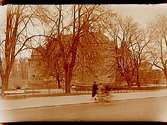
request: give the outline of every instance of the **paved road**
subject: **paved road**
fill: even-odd
[[[69,96],[60,96],[42,97],[29,97],[25,98],[11,99],[6,99],[0,98],[0,110],[11,110],[18,109],[31,108],[47,106],[56,106],[63,105],[76,104],[87,103],[94,102],[91,97],[91,95],[73,95]],[[112,100],[119,100],[136,99],[142,98],[159,97],[167,97],[167,91],[165,88],[164,90],[150,91],[137,92],[121,93],[112,93]]]
[[[121,121],[167,121],[167,97],[158,97],[154,98],[140,99],[130,100],[114,101],[111,103],[99,103],[81,104],[73,105],[59,106],[47,107],[35,108],[19,109],[15,110],[1,111],[0,115],[0,122],[22,121]]]

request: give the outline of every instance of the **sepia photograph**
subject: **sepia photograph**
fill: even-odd
[[[0,123],[15,122],[54,121],[154,121],[167,122],[167,29],[167,4],[144,4],[140,5],[136,4],[99,4],[84,4],[38,5],[9,5],[0,6],[0,94]]]

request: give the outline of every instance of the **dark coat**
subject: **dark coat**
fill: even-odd
[[[92,97],[94,97],[97,93],[98,87],[96,83],[94,83],[92,87]]]

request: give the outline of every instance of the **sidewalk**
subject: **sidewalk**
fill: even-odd
[[[93,103],[94,101],[93,99],[92,101],[91,95],[78,95],[76,96],[65,96],[47,97],[34,97],[22,99],[10,100],[0,99],[0,110],[9,110],[16,109],[31,108],[35,107],[50,106],[57,106],[73,104],[89,103]],[[167,90],[161,90],[157,91],[147,92],[143,92],[125,93],[113,93],[112,96],[112,100],[119,100],[136,99],[142,98],[157,97],[162,97],[167,96]]]

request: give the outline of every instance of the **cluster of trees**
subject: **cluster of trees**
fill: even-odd
[[[75,71],[82,70],[95,76],[97,71],[98,67],[106,68],[111,73],[116,69],[126,81],[129,87],[134,81],[139,87],[140,85],[139,77],[140,78],[139,72],[142,62],[147,60],[155,66],[162,70],[167,80],[167,58],[166,54],[167,50],[167,17],[162,16],[155,22],[151,24],[145,29],[142,27],[130,17],[123,17],[100,5],[73,5],[69,6],[57,5],[49,7],[43,6],[24,6],[8,5],[7,10],[7,15],[5,35],[5,40],[1,41],[1,46],[3,46],[2,55],[4,59],[4,65],[0,60],[0,73],[2,81],[2,90],[4,91],[8,89],[9,77],[16,57],[20,52],[35,48],[35,46],[40,46],[44,49],[40,52],[44,62],[47,66],[49,75],[54,75],[58,82],[58,86],[60,87],[60,81],[63,77],[65,81],[65,92],[70,93],[70,85]],[[112,51],[115,52],[111,55],[109,54],[107,58],[113,58],[111,64],[106,67],[103,65],[105,58],[102,53],[112,45],[114,45]],[[105,34],[109,39],[100,37],[100,34]],[[108,44],[103,42],[109,40]],[[68,10],[68,15],[64,12]],[[38,29],[41,31],[34,31]],[[106,44],[104,48],[103,44]]]
[[[139,24],[136,22],[130,17],[122,17],[118,16],[113,19],[108,18],[105,22],[105,24],[108,24],[105,29],[106,29],[109,34],[109,36],[113,39],[110,41],[114,42],[115,47],[114,48],[115,53],[113,56],[113,58],[115,58],[116,69],[126,81],[129,87],[134,82],[139,86],[140,86],[139,79],[139,70],[142,63],[143,62],[147,60],[147,57],[148,45],[151,41],[148,35],[144,29],[140,28]]]

